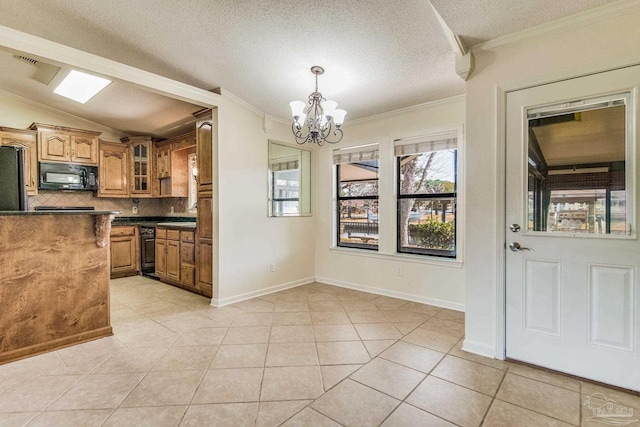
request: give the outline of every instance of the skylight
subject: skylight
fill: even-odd
[[[53,92],[83,104],[85,103],[112,82],[111,81],[103,78],[81,72],[72,69],[65,78],[56,88]]]

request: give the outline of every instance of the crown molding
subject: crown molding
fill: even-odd
[[[375,121],[407,113],[412,111],[458,102],[466,99],[466,94],[462,94],[434,101],[432,101],[403,108],[357,119],[343,123],[345,128],[349,125],[365,123],[371,121]]]
[[[220,95],[140,69],[73,48],[42,38],[0,25],[0,46],[8,49],[17,53],[23,53],[59,65],[69,66],[117,80],[130,83],[154,92],[187,102],[209,107],[217,107],[220,103]]]
[[[222,88],[219,89],[219,90],[222,97],[230,100],[244,107],[258,115],[262,116],[266,113],[246,101],[245,100]]]
[[[637,0],[622,0],[616,2],[597,7],[547,23],[543,24],[515,33],[510,34],[475,45],[471,48],[471,52],[476,56],[485,54],[516,46],[531,41],[585,26],[640,10],[640,2]]]

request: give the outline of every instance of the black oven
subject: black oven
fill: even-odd
[[[139,229],[140,241],[141,271],[143,275],[154,276],[155,274],[155,240],[156,228],[153,226],[141,225]]]

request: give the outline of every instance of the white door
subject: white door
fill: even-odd
[[[638,225],[637,133],[637,93],[640,82],[640,67],[633,67],[512,92],[507,95],[506,166],[506,357],[622,387],[640,391],[640,294],[639,283],[640,246],[636,232]]]

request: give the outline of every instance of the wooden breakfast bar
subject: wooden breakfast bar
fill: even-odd
[[[109,234],[113,211],[28,211],[24,212],[0,212],[0,364],[98,338],[111,335],[109,291]]]

